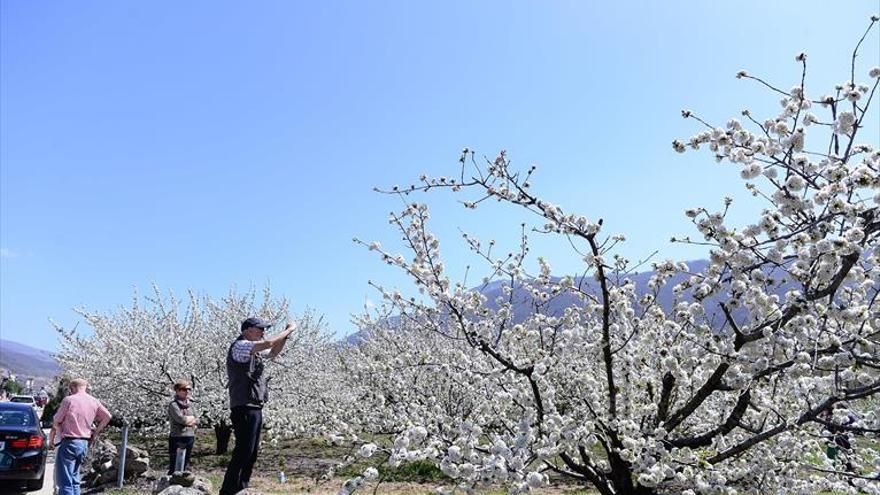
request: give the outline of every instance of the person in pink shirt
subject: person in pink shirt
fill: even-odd
[[[94,444],[98,436],[111,420],[111,414],[98,400],[87,393],[87,380],[80,378],[72,379],[69,385],[70,394],[63,399],[53,419],[53,425],[49,437],[50,445],[54,446],[56,436],[60,438],[55,464],[55,473],[58,495],[80,495],[80,467],[88,451],[88,447]],[[98,425],[92,427],[96,420]]]

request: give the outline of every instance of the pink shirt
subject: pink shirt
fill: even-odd
[[[84,438],[90,438],[92,434],[92,424],[95,420],[102,421],[111,417],[109,411],[96,399],[84,391],[67,396],[62,401],[53,419],[57,434],[59,438],[71,437]]]

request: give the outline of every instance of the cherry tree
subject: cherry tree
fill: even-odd
[[[876,15],[854,51],[847,79],[827,95],[815,95],[806,87],[807,55],[795,56],[803,72],[798,83],[788,91],[742,71],[736,76],[762,84],[780,97],[780,110],[762,118],[749,111],[719,127],[686,110],[681,114],[706,128],[687,141],[673,141],[674,151],[708,150],[716,160],[734,165],[763,212],[747,225],[731,225],[727,218],[733,201],[725,197],[716,208],[696,207],[685,212],[699,234],[674,241],[707,245],[708,263],[700,268],[676,261],[655,262],[648,284],[638,288],[633,274],[639,267],[616,253],[622,235],[608,234],[604,222],[569,212],[533,193],[534,168],[517,172],[504,152],[485,162],[465,148],[458,177],[420,178],[418,185],[384,191],[402,197],[408,206],[390,217],[409,254],[397,254],[376,243],[360,242],[409,276],[421,294],[410,296],[378,286],[385,303],[377,315],[360,319],[362,342],[342,351],[342,364],[354,396],[338,434],[362,442],[358,455],[393,465],[419,460],[434,462],[454,481],[447,491],[468,491],[499,483],[521,493],[546,484],[551,473],[591,485],[602,495],[675,493],[692,494],[858,492],[879,493],[880,316],[876,303],[880,290],[880,210],[880,156],[876,136],[861,131],[878,117],[868,112],[880,79],[880,66],[861,74],[856,71],[857,52],[878,21]],[[527,231],[517,251],[497,255],[496,245],[465,234],[470,249],[487,262],[489,274],[477,290],[451,280],[441,257],[439,239],[429,231],[429,207],[412,201],[414,194],[439,188],[463,194],[462,205],[472,210],[493,199],[540,218],[539,232],[564,238],[584,265],[586,276],[553,276],[548,261],[538,257],[536,270],[530,270]],[[824,456],[828,430],[860,435],[865,439],[845,464]],[[341,493],[350,493],[377,479],[378,471],[372,467],[346,483]],[[525,316],[517,310],[525,303],[531,308]]]
[[[215,428],[218,452],[226,451],[231,431],[225,362],[228,346],[237,335],[240,323],[246,317],[256,315],[281,325],[288,320],[289,304],[285,298],[275,299],[268,288],[259,293],[253,290],[240,294],[233,291],[220,300],[199,296],[190,290],[185,305],[172,294],[166,298],[154,287],[152,296],[142,302],[136,293],[130,306],[106,313],[76,310],[93,331],[88,335],[58,327],[61,341],[58,359],[66,374],[86,377],[99,398],[114,412],[142,430],[164,432],[167,424],[165,402],[171,399],[173,383],[180,378],[189,379],[193,385],[193,398],[198,408],[200,427]],[[316,395],[303,393],[302,386],[315,382],[312,357],[327,345],[321,320],[308,310],[299,320],[298,329],[282,354],[269,364],[268,373],[277,379],[272,381],[273,395],[268,404],[267,425],[273,433],[283,434],[305,428],[311,407],[307,400]]]

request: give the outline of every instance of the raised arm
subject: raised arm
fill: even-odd
[[[255,342],[251,350],[252,354],[266,350],[271,349],[270,357],[273,357],[279,353],[285,343],[287,338],[296,328],[295,323],[289,322],[284,330],[272,337],[268,339]]]
[[[296,323],[292,321],[287,324],[285,330],[281,334],[287,333],[283,338],[278,340],[271,346],[271,350],[269,356],[270,359],[276,357],[282,350],[287,341],[290,334],[296,330]]]

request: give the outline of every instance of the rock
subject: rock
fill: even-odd
[[[194,483],[193,483],[192,487],[198,490],[204,494],[209,495],[213,493],[213,487],[211,481],[207,479],[203,478],[197,477]]]
[[[118,470],[115,468],[111,468],[104,471],[99,471],[96,478],[92,481],[91,485],[95,486],[112,483],[116,483],[118,476]]]
[[[128,478],[139,476],[148,470],[150,466],[148,453],[144,450],[133,446],[127,446],[125,451],[126,455],[125,464],[125,477]],[[120,459],[117,456],[112,459],[112,464],[114,468],[118,468]]]
[[[128,446],[126,448],[126,471],[130,470],[130,464],[138,463],[142,463],[144,459],[148,468],[149,466],[149,455],[147,451],[136,447]],[[119,456],[115,456],[113,459],[113,466],[118,468],[119,462]]]
[[[194,483],[196,479],[195,475],[188,471],[183,471],[181,472],[176,472],[171,475],[170,484],[183,486],[186,487],[191,487]]]
[[[94,470],[99,472],[107,469],[110,467],[105,467],[106,464],[112,462],[117,453],[117,449],[114,444],[106,440],[100,440],[90,448],[87,455],[90,462],[85,463],[87,466],[91,466]]]
[[[202,494],[209,494],[213,493],[213,486],[209,479],[195,476],[190,472],[184,472],[177,472],[171,475],[164,475],[158,478],[153,485],[152,493],[157,494],[161,493],[168,488],[172,486],[179,486],[183,488],[191,488],[197,490]]]
[[[126,458],[149,458],[149,453],[144,449],[139,448],[131,445],[126,445]]]
[[[126,459],[125,473],[126,477],[137,476],[141,475],[148,470],[150,466],[149,462],[149,458],[137,458],[130,462]]]
[[[85,465],[92,467],[83,475],[83,481],[86,486],[95,487],[117,483],[119,464],[118,448],[107,440],[100,440],[89,450],[88,455],[90,461]],[[125,479],[129,481],[142,476],[149,468],[149,456],[146,450],[131,446],[127,446],[124,474]]]
[[[167,475],[165,473],[151,468],[151,469],[142,474],[140,478],[148,484],[153,485],[158,480],[162,477]]]
[[[108,453],[111,455],[117,455],[117,448],[113,443],[108,440],[100,440],[92,446],[92,450],[97,454],[103,454]]]
[[[91,471],[87,473],[82,475],[81,476],[81,487],[91,487],[95,486],[94,482],[96,478],[97,474]]]
[[[203,495],[203,492],[191,487],[185,487],[178,485],[171,485],[166,488],[160,492],[158,492],[158,495]]]
[[[169,475],[163,475],[157,479],[153,485],[152,493],[157,494],[161,492],[170,486],[170,482],[171,476]]]

